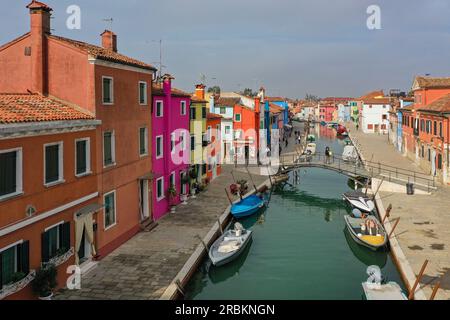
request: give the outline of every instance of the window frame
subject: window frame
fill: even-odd
[[[23,149],[22,147],[18,147],[16,148],[1,150],[0,149],[0,154],[5,153],[16,152],[16,191],[12,193],[7,194],[0,196],[0,201],[4,200],[20,195],[24,193],[23,188]]]
[[[117,225],[117,195],[116,190],[113,190],[109,192],[103,194],[103,203],[105,206],[103,210],[103,219],[104,225],[103,223],[104,229],[104,231],[106,231],[112,228]],[[108,226],[106,226],[106,197],[111,196],[109,195],[114,195],[114,223]]]
[[[235,117],[235,122],[241,122],[242,118],[241,113],[236,113],[234,119]],[[239,121],[237,118],[239,115]]]
[[[164,176],[160,177],[161,178],[156,179],[156,194],[155,192],[156,197],[156,201],[158,202],[164,199],[165,199],[164,186]],[[158,195],[158,182],[161,181],[161,196]]]
[[[43,178],[43,182],[45,187],[49,187],[60,184],[65,182],[64,177],[64,141],[61,141],[57,142],[47,143],[43,145],[43,156],[44,160],[43,165],[43,171],[44,173]],[[58,152],[58,180],[50,182],[47,182],[46,179],[47,172],[46,171],[46,149],[47,147],[56,146],[54,145],[59,145]]]
[[[172,132],[170,135],[170,154],[175,154],[176,146],[176,136],[175,132]]]
[[[148,156],[149,152],[148,147],[148,129],[145,125],[144,127],[140,127],[138,130],[138,138],[139,156],[142,157]],[[143,153],[141,153],[141,130],[144,129],[144,146],[145,152]]]
[[[174,171],[172,171],[169,176],[169,187],[173,186],[176,190],[176,172]]]
[[[102,104],[105,105],[114,105],[114,78],[110,76],[102,76]],[[111,81],[110,87],[111,86],[110,90],[111,94],[111,102],[105,102],[104,81],[106,79]]]
[[[85,137],[87,138],[83,138],[75,139],[75,169],[75,176],[79,178],[82,177],[92,174],[91,167],[91,154],[90,137]],[[82,141],[86,141],[86,171],[82,173],[77,173],[78,169],[77,156],[77,143]]]
[[[103,168],[105,168],[112,167],[116,165],[115,138],[115,130],[111,130],[109,131],[104,131],[102,137],[102,142],[103,162]],[[105,164],[105,140],[105,134],[107,133],[111,133],[111,158],[112,162],[108,164]]]
[[[159,135],[155,137],[155,157],[156,159],[160,159],[164,158],[164,137],[163,135]],[[159,138],[161,142],[161,149],[160,147],[161,152],[158,156],[158,142]]]
[[[155,116],[156,118],[160,118],[164,117],[164,104],[163,100],[156,100],[155,103]],[[160,111],[158,108],[158,104],[160,107]],[[161,113],[158,113],[158,109],[160,112]]]
[[[138,101],[140,106],[147,106],[148,104],[148,85],[146,81],[139,81],[138,84]],[[141,85],[144,84],[144,102],[141,101]]]
[[[187,113],[187,102],[184,100],[183,99],[180,103],[180,112],[181,116],[185,116]]]

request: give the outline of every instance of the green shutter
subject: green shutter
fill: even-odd
[[[58,181],[59,177],[59,145],[54,145],[50,146],[47,146],[45,150],[46,155],[45,159],[46,161],[45,165],[46,179],[46,183],[49,183],[53,182]]]
[[[41,236],[41,254],[42,262],[48,262],[49,260],[49,234],[48,232],[44,232]]]
[[[59,225],[60,231],[60,247],[62,250],[63,248],[65,252],[69,250],[71,246],[70,241],[71,228],[71,224],[69,220],[69,222]]]
[[[81,140],[83,141],[77,141],[76,144],[76,159],[77,161],[76,166],[76,170],[77,174],[81,174],[86,172],[87,168],[87,156],[86,150],[87,144],[86,140]]]
[[[16,192],[17,183],[16,178],[16,170],[17,152],[15,151],[13,152],[4,153],[0,154],[0,176],[2,177],[0,180],[0,196],[5,195]]]
[[[25,241],[19,246],[19,250],[18,257],[20,263],[18,263],[18,269],[26,275],[29,273],[29,241]]]

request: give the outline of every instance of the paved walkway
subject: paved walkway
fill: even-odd
[[[419,195],[409,196],[405,194],[380,192],[385,207],[392,203],[391,222],[400,216],[400,221],[395,232],[400,245],[414,272],[418,274],[422,265],[426,259],[430,260],[421,283],[427,297],[431,297],[432,287],[437,281],[441,281],[441,288],[438,292],[436,299],[450,299],[450,210],[450,187],[441,187],[431,195]],[[407,158],[398,153],[391,144],[388,144],[387,136],[372,134],[365,134],[349,125],[352,138],[355,137],[361,146],[363,156],[368,160],[378,161],[402,168],[423,172],[420,168]]]
[[[159,299],[163,293],[195,250],[200,242],[196,235],[204,237],[229,204],[224,188],[232,184],[231,166],[223,166],[222,175],[213,181],[205,192],[201,193],[196,199],[190,199],[188,205],[178,205],[176,213],[167,215],[158,222],[158,226],[150,232],[141,232],[99,262],[97,267],[82,277],[81,290],[62,290],[55,296],[55,300],[78,300],[82,299],[121,300],[138,300]],[[249,180],[248,175],[244,172],[234,171],[235,178]],[[266,181],[267,177],[253,176],[255,183],[260,184]]]

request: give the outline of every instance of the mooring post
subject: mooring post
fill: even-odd
[[[220,223],[220,218],[219,216],[217,220],[221,234],[223,234],[224,233],[221,222]]]
[[[201,242],[204,247],[204,248],[206,251],[207,253],[209,250],[209,248],[208,247],[202,238],[197,234],[196,236]]]
[[[388,238],[390,239],[400,220],[400,217],[398,217],[393,227],[392,228],[391,232],[389,233]]]
[[[423,275],[425,270],[428,263],[428,260],[425,260],[424,264],[423,264],[421,269],[419,273],[416,278],[416,280],[413,287],[412,288],[408,297],[409,300],[411,300],[413,299],[415,295],[415,291]]]
[[[432,293],[430,297],[430,300],[434,300],[435,297],[439,288],[440,288],[440,282],[438,282],[433,289]]]
[[[382,222],[383,226],[387,217],[388,218],[390,215],[390,213],[392,209],[392,204],[389,204],[388,208],[387,209],[383,218]]]

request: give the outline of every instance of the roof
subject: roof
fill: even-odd
[[[270,111],[271,112],[275,114],[278,114],[283,112],[284,110],[285,109],[275,104],[271,103],[269,103]]]
[[[363,102],[365,104],[371,105],[376,104],[389,104],[391,103],[391,99],[388,97],[383,97],[381,98],[376,98],[364,99]]]
[[[213,113],[207,112],[207,120],[222,119],[223,117],[221,115]]]
[[[98,46],[79,41],[66,38],[54,35],[48,35],[49,38],[54,40],[59,41],[74,47],[83,51],[95,58],[98,59],[114,62],[132,66],[149,70],[154,71],[157,69],[153,66],[140,61],[121,54],[112,50],[108,49]]]
[[[288,99],[281,97],[266,97],[266,100],[270,102],[284,102]]]
[[[204,99],[202,99],[198,97],[194,94],[189,97],[191,97],[191,101],[195,103],[208,103],[208,101]]]
[[[215,102],[215,106],[220,107],[220,106],[225,107],[234,107],[235,105],[240,103],[241,99],[242,98],[234,97],[219,97]]]
[[[153,83],[152,86],[152,95],[163,96],[165,95],[163,89],[163,85],[160,83]],[[172,96],[181,97],[191,97],[191,95],[179,89],[173,87],[172,86],[171,91]]]
[[[346,102],[351,101],[355,98],[347,97],[328,97],[320,100],[325,101],[329,101],[342,102]]]
[[[433,77],[417,76],[414,81],[413,88],[415,90],[420,89],[441,88],[450,88],[450,77]]]
[[[418,109],[418,111],[425,112],[442,113],[446,113],[450,112],[450,94],[447,94],[440,98],[425,106]]]
[[[94,115],[80,108],[61,101],[54,98],[46,97],[39,94],[26,94],[4,93],[0,93],[0,123],[5,124],[31,122],[57,121],[74,120],[91,120],[95,119]]]
[[[381,90],[376,90],[378,91],[373,91],[366,94],[362,96],[358,99],[357,100],[364,100],[372,99],[378,97],[384,97],[384,92]]]
[[[48,11],[52,11],[52,8],[45,4],[41,2],[34,0],[31,3],[26,6],[26,8],[31,9],[40,9],[40,8],[44,9]]]

